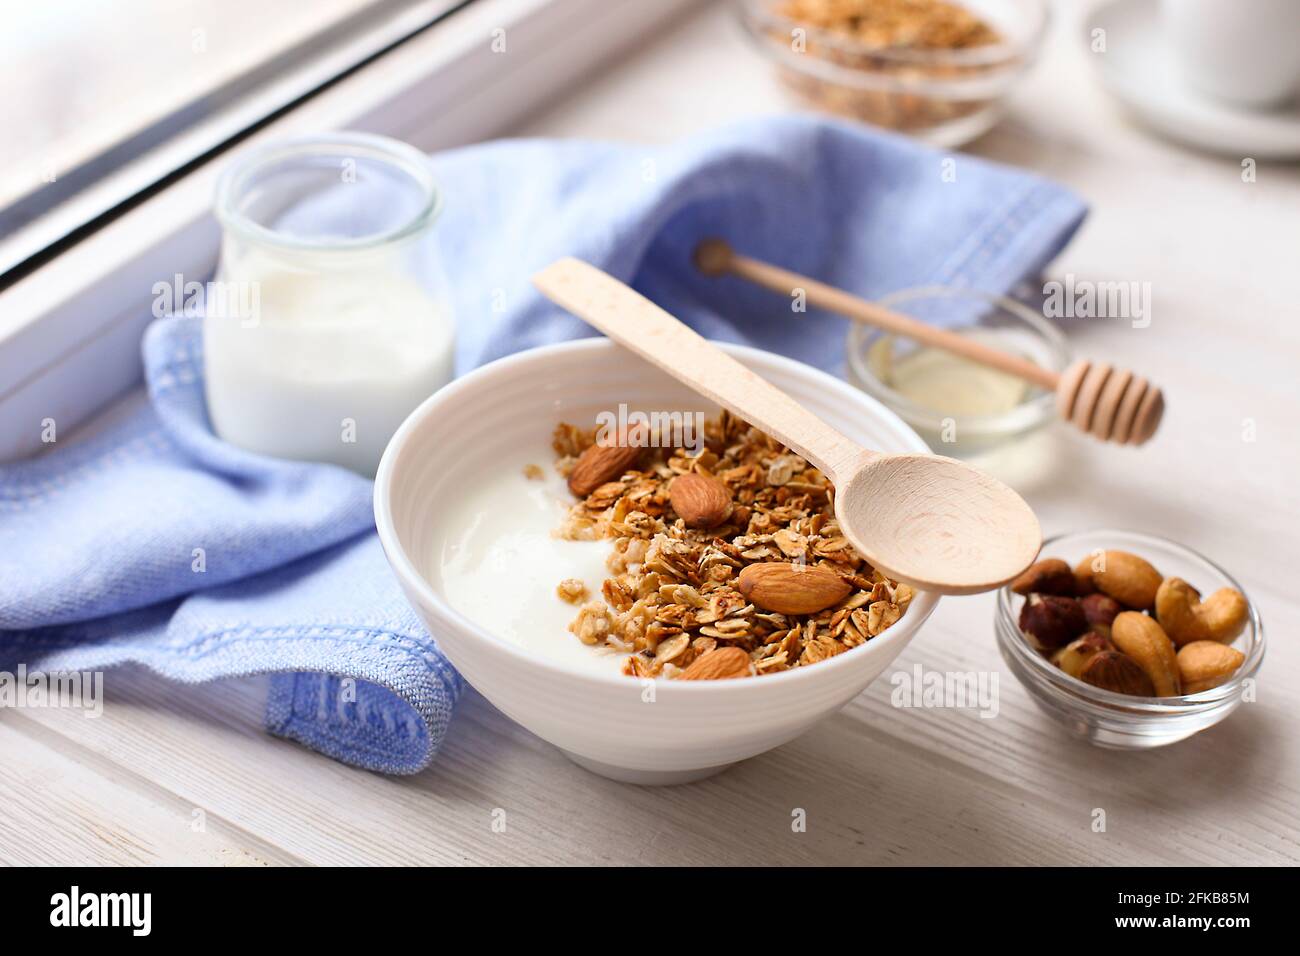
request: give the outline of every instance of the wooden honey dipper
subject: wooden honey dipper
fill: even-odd
[[[1110,365],[1081,358],[1059,374],[1019,356],[1000,351],[959,334],[924,323],[811,278],[735,252],[723,239],[705,239],[695,248],[694,263],[706,276],[734,275],[781,294],[789,294],[796,288],[803,289],[807,300],[816,306],[887,331],[958,355],[1025,380],[1054,393],[1060,417],[1095,438],[1120,444],[1141,445],[1153,436],[1161,420],[1164,408],[1163,393],[1146,379]]]

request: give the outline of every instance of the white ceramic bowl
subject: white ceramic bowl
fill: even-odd
[[[446,386],[416,409],[396,432],[384,454],[376,477],[375,512],[381,543],[407,597],[454,666],[484,696],[506,714],[593,772],[632,783],[665,784],[696,780],[789,741],[854,698],[891,663],[932,612],[939,596],[918,592],[902,620],[868,643],[814,666],[751,679],[710,682],[656,681],[652,688],[617,674],[581,673],[525,653],[519,646],[498,638],[454,609],[443,596],[437,542],[447,488],[481,480],[503,461],[515,462],[519,448],[533,446],[561,420],[594,424],[596,413],[627,401],[631,409],[717,411],[685,387],[607,339],[585,339],[531,350],[493,362]],[[723,344],[723,348],[850,437],[879,451],[926,451],[923,441],[881,403],[835,378],[797,362],[751,348]]]

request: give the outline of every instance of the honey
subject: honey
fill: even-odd
[[[999,415],[1011,410],[1025,400],[1031,387],[1022,380],[944,350],[902,342],[891,336],[882,336],[870,348],[867,359],[871,370],[882,383],[912,403],[940,414],[954,417]],[[981,336],[978,329],[968,333],[974,339],[988,338],[988,343],[997,347],[1006,347],[992,336]]]

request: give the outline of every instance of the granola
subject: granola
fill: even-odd
[[[705,423],[703,451],[692,455],[684,449],[646,448],[634,467],[591,491],[571,508],[556,535],[569,540],[609,540],[608,577],[601,583],[601,599],[584,602],[569,629],[582,643],[628,653],[622,672],[630,676],[679,678],[698,659],[722,649],[739,649],[749,656],[749,675],[763,675],[818,663],[870,640],[903,617],[913,593],[908,586],[891,580],[860,558],[840,530],[833,511],[834,487],[820,471],[773,439],[727,412]],[[811,613],[782,613],[746,598],[745,568],[761,564],[785,564],[796,584],[803,569],[817,568],[808,578],[836,575],[833,603]],[[670,488],[675,477],[692,473],[716,480],[729,492],[732,507],[719,511],[714,527],[690,526],[674,508]],[[567,477],[594,440],[594,431],[561,423],[552,437],[558,471]],[[567,579],[558,589],[566,601],[584,600],[577,583]],[[686,677],[716,675],[707,662]],[[744,660],[730,650],[728,662]]]
[[[1001,37],[988,23],[961,5],[943,0],[784,0],[775,7],[779,14],[789,19],[851,38],[869,47],[878,48],[941,50],[962,49],[998,43]]]
[[[556,589],[557,595],[568,603],[577,604],[584,602],[589,595],[588,588],[582,580],[575,578],[566,578],[559,583]]]
[[[770,44],[769,51],[781,53],[777,64],[784,83],[818,108],[912,134],[925,134],[994,106],[1004,74],[1017,65],[1019,55],[998,50],[1007,40],[984,19],[961,4],[939,0],[776,0],[764,8],[772,14],[759,16],[756,31]],[[801,38],[797,47],[792,47],[792,35]]]

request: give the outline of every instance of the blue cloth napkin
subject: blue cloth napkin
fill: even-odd
[[[273,674],[266,718],[270,730],[346,762],[382,772],[413,773],[428,765],[444,736],[463,683],[401,597],[373,532],[370,482],[335,467],[273,460],[238,450],[214,438],[206,418],[199,319],[174,317],[153,323],[143,342],[149,405],[94,438],[0,469],[0,670],[94,670],[135,661],[178,681],[195,682],[236,675]],[[585,258],[633,285],[711,338],[755,344],[834,371],[843,363],[844,320],[813,311],[793,322],[788,301],[734,281],[702,278],[690,266],[690,250],[703,235],[725,236],[739,249],[873,297],[914,284],[947,283],[1004,292],[1045,265],[1071,236],[1085,212],[1077,197],[1037,177],[962,155],[947,157],[906,140],[809,117],[782,117],[751,121],[679,143],[654,147],[581,142],[503,141],[447,152],[431,160],[446,197],[446,212],[422,254],[442,257],[458,318],[457,372],[530,346],[593,333],[543,300],[528,285],[531,273],[564,254]],[[350,198],[341,192],[336,201],[307,215],[338,215]]]

